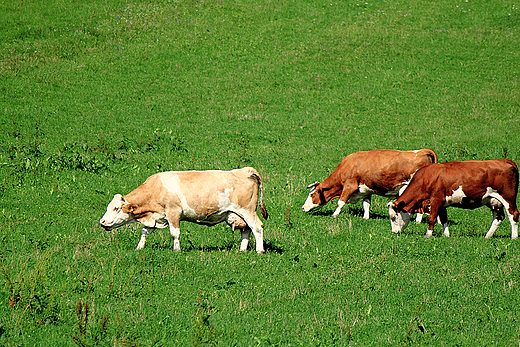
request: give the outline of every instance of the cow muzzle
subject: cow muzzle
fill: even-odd
[[[101,227],[102,227],[107,231],[109,231],[113,229],[113,226],[109,225],[106,225],[106,221],[103,219],[101,219],[100,222]]]

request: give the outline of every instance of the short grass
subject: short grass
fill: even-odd
[[[491,241],[483,237],[492,220],[489,210],[449,210],[451,238],[442,238],[438,225],[433,238],[424,240],[425,225],[411,225],[402,235],[392,235],[383,198],[374,198],[371,221],[362,220],[360,205],[348,206],[337,219],[331,218],[334,202],[315,214],[303,214],[300,209],[307,195],[306,185],[325,178],[347,153],[376,148],[412,149],[433,148],[441,161],[508,157],[520,163],[519,8],[507,1],[369,1],[88,1],[26,1],[0,1],[0,226],[0,343],[7,346],[30,345],[79,346],[328,345],[517,345],[520,341],[518,242],[509,240],[510,228],[506,220]],[[114,193],[128,193],[155,172],[170,170],[231,169],[248,165],[255,167],[263,177],[269,219],[265,223],[266,254],[238,253],[239,235],[223,225],[211,228],[182,224],[181,253],[174,253],[167,230],[155,232],[142,252],[134,252],[140,229],[135,225],[106,233],[97,223]]]

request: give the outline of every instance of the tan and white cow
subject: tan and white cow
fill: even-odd
[[[140,186],[127,195],[116,194],[108,206],[105,214],[100,221],[101,226],[107,230],[111,230],[129,223],[138,222],[144,225],[136,251],[144,247],[147,235],[157,228],[165,228],[169,226],[174,243],[173,247],[174,251],[180,251],[180,221],[186,221],[210,226],[226,221],[233,229],[240,228],[242,240],[239,251],[246,251],[251,231],[256,239],[256,250],[259,254],[264,252],[263,239],[263,224],[257,214],[257,207],[260,206],[262,215],[266,220],[268,216],[262,200],[263,196],[262,185],[260,174],[253,168],[248,167],[229,171],[175,171],[158,173],[151,176]]]
[[[363,199],[364,219],[369,219],[369,210],[372,194],[385,196],[391,199],[395,199],[417,170],[429,164],[437,162],[437,155],[432,149],[423,149],[412,151],[378,149],[353,153],[345,157],[336,169],[321,183],[317,182],[308,186],[311,190],[302,208],[304,212],[310,212],[318,209],[334,198],[339,198],[338,204],[333,216],[337,217],[346,203],[354,204]]]
[[[491,238],[504,218],[504,208],[510,221],[512,230],[511,238],[515,240],[518,236],[519,213],[516,202],[519,180],[519,170],[513,161],[505,159],[497,159],[485,161],[456,161],[429,165],[417,171],[407,188],[397,200],[388,204],[393,233],[401,232],[407,226],[410,219],[410,213],[419,212],[429,212],[429,226],[425,238],[432,235],[437,217],[444,230],[444,235],[449,237],[448,221],[446,208],[450,206],[468,209],[472,209],[482,206],[487,206],[492,210],[493,222],[485,238]]]

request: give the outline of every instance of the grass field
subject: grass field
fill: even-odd
[[[517,346],[520,342],[520,243],[510,239],[510,224],[505,220],[491,241],[483,238],[491,222],[490,210],[448,210],[452,237],[446,239],[437,225],[432,239],[424,239],[426,224],[410,225],[402,235],[392,235],[384,198],[373,198],[372,220],[362,220],[361,204],[347,206],[338,218],[333,219],[334,201],[314,215],[300,212],[311,182],[324,180],[346,155],[356,151],[379,148],[405,149],[434,148],[440,161],[507,158],[520,162],[520,35],[520,5],[505,1],[340,1],[182,1],[54,0],[0,1],[0,248],[0,345],[9,346],[231,346],[391,346]],[[240,234],[221,224],[212,228],[181,223],[181,252],[174,253],[167,229],[151,235],[144,250],[136,253],[140,227],[135,224],[106,233],[98,223],[114,193],[127,194],[155,172],[171,170],[231,169],[253,165],[263,177],[265,201],[270,217],[265,223],[266,254],[239,253]]]

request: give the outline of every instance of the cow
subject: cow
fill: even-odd
[[[251,231],[255,235],[257,253],[264,253],[263,238],[263,224],[257,214],[258,204],[265,220],[269,217],[263,202],[263,190],[260,175],[254,168],[246,167],[230,171],[174,171],[158,173],[151,176],[140,186],[125,196],[117,193],[108,206],[106,212],[100,221],[101,226],[108,231],[132,222],[138,222],[144,225],[136,250],[143,249],[147,236],[157,228],[165,228],[169,226],[171,235],[173,239],[173,251],[180,251],[180,221],[186,221],[211,226],[225,221],[234,230],[238,228],[241,232],[241,240],[240,251],[246,251]]]
[[[334,198],[339,198],[338,205],[332,216],[337,217],[346,203],[354,204],[363,199],[364,219],[369,219],[369,211],[372,194],[384,196],[394,200],[410,180],[417,170],[429,164],[437,162],[437,155],[432,149],[423,149],[411,151],[405,151],[381,149],[372,150],[353,153],[345,157],[334,171],[322,183],[316,182],[308,186],[310,192],[302,208],[305,213],[317,210]],[[420,221],[421,215],[416,220]]]
[[[519,179],[518,167],[513,161],[505,159],[497,159],[484,161],[455,161],[428,165],[418,171],[400,197],[388,204],[393,233],[397,233],[405,229],[410,219],[410,213],[417,212],[429,212],[428,227],[425,237],[431,237],[437,219],[443,227],[443,235],[449,236],[447,212],[447,207],[452,206],[468,209],[474,209],[481,206],[487,206],[492,210],[493,220],[491,226],[485,237],[490,239],[500,224],[505,218],[504,208],[510,221],[512,230],[511,238],[515,240],[518,236],[519,213],[516,203]]]

